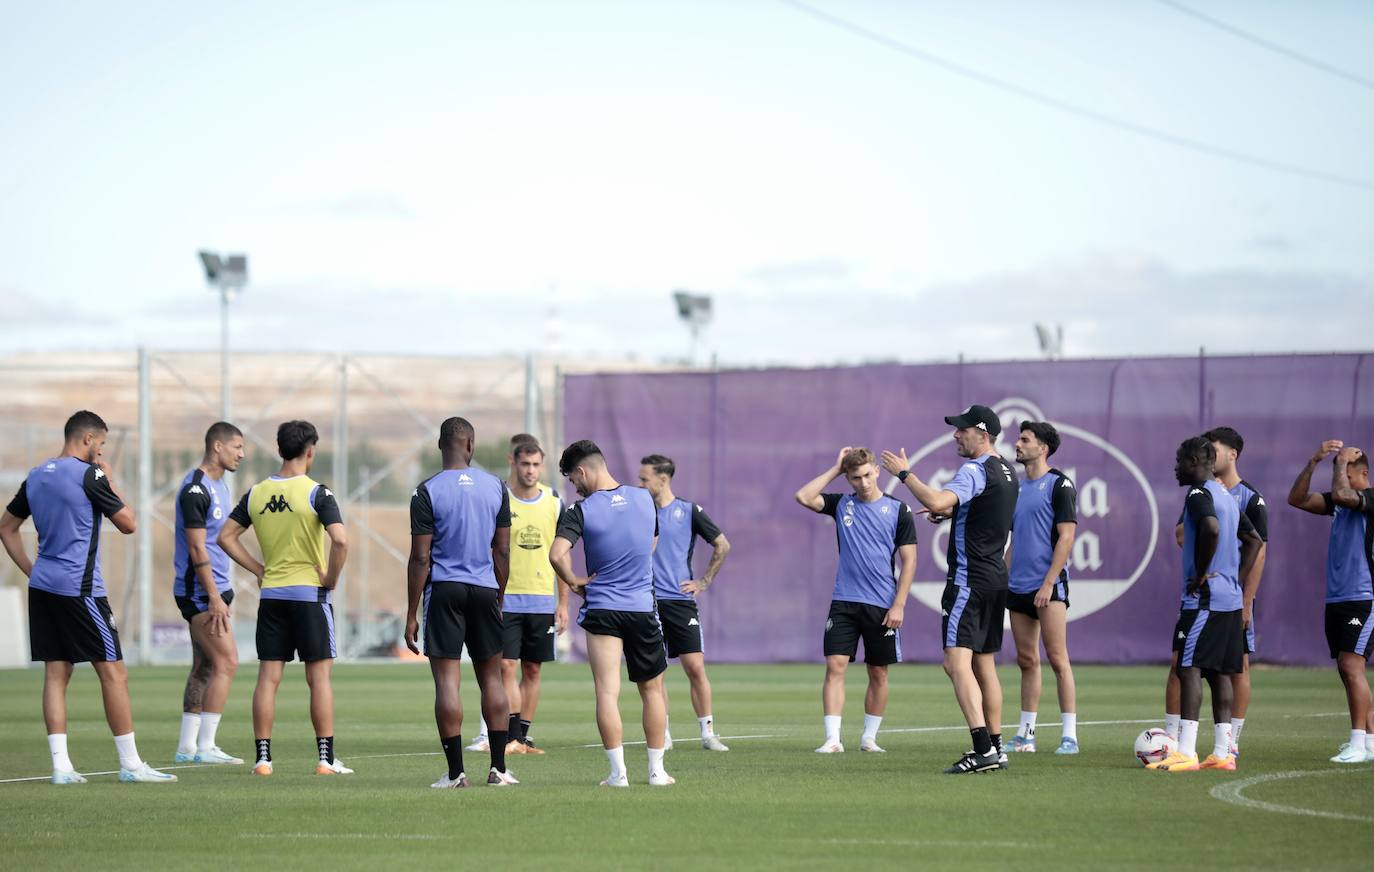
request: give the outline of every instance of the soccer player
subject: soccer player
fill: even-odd
[[[1002,692],[995,668],[994,655],[1001,649],[1008,583],[1004,552],[1017,501],[1018,487],[1015,472],[997,453],[994,442],[1002,430],[997,414],[984,405],[972,405],[957,415],[944,417],[945,423],[956,428],[953,437],[959,455],[966,459],[950,482],[938,491],[910,472],[907,456],[883,452],[883,467],[899,478],[930,513],[933,524],[951,518],[947,560],[947,582],[942,599],[944,666],[973,739],[973,748],[944,771],[948,774],[968,774],[1007,767],[1000,734]]]
[[[408,570],[408,611],[405,636],[409,649],[420,654],[418,612],[423,594],[424,622],[424,653],[429,659],[435,687],[435,718],[449,770],[432,788],[464,788],[469,786],[463,767],[461,729],[463,712],[460,699],[461,653],[465,643],[469,649],[487,723],[506,725],[509,709],[501,674],[503,638],[502,598],[509,573],[511,516],[508,494],[499,478],[471,466],[476,432],[468,420],[453,416],[442,423],[438,442],[444,469],[416,487],[411,500],[411,549]],[[492,730],[487,785],[503,787],[520,783],[506,769],[507,730]]]
[[[623,727],[619,711],[620,663],[623,653],[630,680],[637,685],[643,705],[643,722],[648,754],[648,784],[663,787],[676,783],[664,768],[666,717],[662,684],[667,665],[662,631],[654,610],[652,556],[658,536],[657,515],[653,500],[645,489],[619,484],[610,473],[598,445],[588,439],[569,444],[560,458],[559,472],[571,482],[582,499],[562,513],[550,555],[551,564],[562,581],[585,598],[577,620],[585,632],[588,658],[595,686],[597,723],[611,771],[602,786],[628,787],[623,744]],[[581,539],[588,576],[578,577],[572,568],[571,549]]]
[[[201,463],[185,475],[177,499],[174,534],[175,538],[173,594],[180,611],[189,624],[194,659],[185,686],[180,740],[175,761],[242,765],[243,760],[221,751],[216,744],[216,734],[239,661],[232,629],[230,607],[234,597],[230,575],[230,559],[216,541],[233,502],[223,474],[236,471],[245,454],[242,432],[232,424],[218,421],[205,434],[205,452]]]
[[[335,755],[332,665],[337,653],[332,596],[345,564],[348,548],[346,529],[333,491],[308,476],[316,456],[318,433],[311,423],[295,419],[279,425],[276,444],[283,463],[278,473],[254,485],[240,500],[219,532],[219,544],[229,557],[257,578],[261,590],[256,635],[259,670],[252,703],[256,750],[255,776],[272,775],[271,739],[277,692],[286,664],[299,655],[310,691],[310,713],[317,739],[317,775],[353,774]],[[254,531],[265,562],[259,563],[240,540],[250,526]],[[331,542],[327,559],[324,550],[325,537]]]
[[[544,754],[529,735],[540,696],[542,664],[556,659],[556,639],[567,627],[567,586],[560,584],[547,559],[563,504],[556,492],[541,483],[545,455],[534,436],[522,433],[511,437],[510,471],[506,486],[511,495],[511,544],[510,571],[503,599],[504,630],[502,675],[510,711],[506,754]],[[466,750],[486,752],[489,748],[486,720],[481,718],[481,733]]]
[[[1217,427],[1202,435],[1213,443],[1217,457],[1214,473],[1218,481],[1227,489],[1264,543],[1249,574],[1242,579],[1243,608],[1242,615],[1245,628],[1245,652],[1242,671],[1228,677],[1232,686],[1232,755],[1238,757],[1240,738],[1251,695],[1250,657],[1256,650],[1253,606],[1260,583],[1267,552],[1267,506],[1261,494],[1247,481],[1241,478],[1236,465],[1245,443],[1240,433],[1229,427]],[[1166,687],[1166,704],[1165,727],[1171,738],[1178,739],[1180,694],[1175,653]],[[1181,515],[1175,532],[1178,545],[1183,548],[1184,532]]]
[[[1344,446],[1340,440],[1328,440],[1313,454],[1294,483],[1288,497],[1289,504],[1306,512],[1333,516],[1326,567],[1325,630],[1331,657],[1335,660],[1347,697],[1351,726],[1350,741],[1341,745],[1331,762],[1344,763],[1374,762],[1374,714],[1366,671],[1367,660],[1374,649],[1374,582],[1374,488],[1370,488],[1369,455],[1357,448]],[[1310,492],[1310,479],[1316,465],[1334,450],[1332,491],[1316,494]]]
[[[65,424],[63,452],[32,469],[0,517],[0,544],[29,581],[29,630],[32,659],[45,664],[42,706],[53,765],[52,784],[84,784],[68,753],[66,694],[75,663],[90,662],[99,678],[107,722],[112,732],[120,764],[120,782],[160,783],[176,781],[176,776],[153,769],[139,757],[135,741],[126,669],[101,569],[99,548],[102,515],[125,535],[135,533],[136,521],[132,509],[125,505],[114,486],[110,466],[100,458],[109,428],[94,412],[82,410],[72,415]],[[32,515],[40,544],[36,559],[30,561],[20,533],[21,524]]]
[[[822,692],[825,740],[816,753],[842,753],[841,720],[845,694],[845,674],[862,637],[869,680],[864,702],[864,725],[860,741],[860,751],[884,753],[875,741],[888,701],[888,666],[901,661],[900,633],[906,601],[915,574],[917,545],[914,517],[908,505],[881,492],[877,486],[878,469],[873,453],[867,448],[844,447],[832,466],[802,487],[794,497],[802,506],[835,519],[839,560],[823,642],[826,670]],[[823,493],[823,489],[842,474],[852,489],[853,494]],[[894,582],[895,560],[901,560],[900,577]]]
[[[1067,567],[1076,531],[1076,492],[1074,484],[1064,473],[1048,464],[1061,442],[1056,428],[1048,422],[1022,421],[1015,449],[1016,460],[1024,466],[1025,478],[1020,482],[1013,523],[1013,540],[1008,547],[1009,585],[1007,604],[1021,677],[1021,710],[1018,731],[1008,747],[1014,752],[1034,752],[1037,711],[1041,692],[1040,641],[1043,633],[1045,651],[1056,677],[1062,724],[1061,740],[1055,754],[1068,755],[1079,753],[1076,731],[1076,689],[1066,643],[1067,610],[1069,606],[1069,577]]]
[[[1188,488],[1184,511],[1183,586],[1180,616],[1174,634],[1180,690],[1180,732],[1176,752],[1147,768],[1170,772],[1187,772],[1202,769],[1233,770],[1237,767],[1231,749],[1231,683],[1227,677],[1241,670],[1244,656],[1243,598],[1240,580],[1251,571],[1262,542],[1235,500],[1213,476],[1216,450],[1205,436],[1184,439],[1177,450],[1175,475],[1180,486]],[[1214,725],[1214,750],[1199,764],[1197,746],[1203,678],[1210,687]]]
[[[672,490],[671,481],[675,473],[675,463],[664,455],[652,454],[641,459],[639,482],[653,497],[657,510],[659,537],[653,560],[654,591],[669,658],[677,658],[689,680],[691,700],[698,719],[702,746],[707,750],[722,752],[729,750],[714,731],[711,686],[705,670],[703,637],[696,597],[707,590],[715,579],[730,549],[729,541],[699,505],[677,498]],[[712,556],[701,578],[694,580],[691,563],[697,536],[712,546]],[[665,750],[672,748],[670,717],[665,717]],[[664,687],[665,711],[669,710],[666,683]]]

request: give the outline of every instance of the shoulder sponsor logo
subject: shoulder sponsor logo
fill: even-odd
[[[1265,506],[1267,505],[1263,497],[1259,497],[1257,501],[1257,506]]]
[[[1194,487],[1189,492],[1188,497],[1196,494],[1202,494],[1206,492],[1203,489]]]
[[[332,498],[334,495],[332,491],[326,487],[322,487],[323,496]]]
[[[44,467],[46,471],[51,471],[56,469],[56,464],[53,462],[49,462]]]
[[[96,467],[94,477],[97,481],[98,480],[105,477],[105,473],[100,469]]]
[[[418,497],[418,487],[412,491],[412,498],[414,498]]]
[[[1001,456],[986,459],[1013,482],[1014,443],[1022,420],[1052,421],[1064,442],[1056,457],[1074,458],[1081,466],[1062,469],[1058,487],[1069,487],[1077,502],[1077,529],[1068,566],[1074,589],[1074,605],[1068,620],[1081,619],[1113,603],[1143,577],[1160,540],[1160,519],[1155,487],[1132,457],[1100,435],[1069,423],[1053,420],[1033,402],[1023,397],[1007,397],[991,406],[1003,425],[995,446]],[[911,595],[928,608],[938,611],[945,583],[951,521],[943,521],[919,546],[927,552],[919,563]],[[946,431],[931,429],[932,439],[910,454],[910,470],[936,490],[945,489],[969,461],[958,457]],[[1004,487],[990,467],[985,466],[989,483]],[[894,476],[885,483],[886,493],[894,493],[897,483]],[[1052,478],[1046,481],[1046,494],[1057,485]],[[1024,494],[1039,493],[1025,487]]]
[[[193,494],[203,494],[204,492],[199,485],[193,485],[189,488],[188,493]]]

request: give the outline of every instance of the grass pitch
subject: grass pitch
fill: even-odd
[[[939,774],[969,744],[947,681],[937,666],[895,666],[880,756],[857,753],[864,676],[861,664],[851,671],[842,755],[820,757],[819,665],[712,666],[718,729],[733,749],[726,755],[700,751],[685,681],[676,665],[669,672],[678,747],[667,756],[676,787],[648,788],[643,744],[627,746],[631,790],[598,789],[606,767],[593,722],[591,680],[586,665],[549,665],[534,735],[548,756],[511,758],[520,788],[437,791],[427,787],[445,768],[432,721],[432,685],[425,665],[340,665],[335,672],[338,754],[358,774],[330,779],[313,776],[314,744],[301,668],[293,665],[281,687],[272,779],[255,779],[242,767],[182,767],[175,785],[126,785],[105,774],[85,786],[55,787],[43,781],[0,782],[0,868],[160,869],[431,868],[441,863],[496,868],[693,869],[714,868],[1128,868],[1199,867],[1368,868],[1374,857],[1374,764],[1344,769],[1326,761],[1348,734],[1343,697],[1334,671],[1258,670],[1239,772],[1172,775],[1142,771],[1131,756],[1134,736],[1160,718],[1163,668],[1079,667],[1081,755],[1056,757],[1057,726],[1041,725],[1039,754],[1015,756],[1008,772],[959,778]],[[50,767],[39,711],[40,670],[0,671],[0,780],[46,775]],[[162,667],[131,670],[139,750],[154,765],[169,764],[176,746],[184,669]],[[69,692],[71,756],[86,773],[117,767],[92,670],[81,667]],[[249,700],[256,666],[244,664],[218,736],[228,752],[252,758]],[[637,693],[628,683],[623,697],[628,741],[640,740]],[[1016,717],[1016,670],[1003,669],[1007,721]],[[463,701],[475,727],[476,694],[466,674]],[[1040,720],[1058,721],[1050,679]],[[467,754],[468,773],[485,772],[485,755]],[[1200,745],[1209,744],[1211,722],[1204,720]]]

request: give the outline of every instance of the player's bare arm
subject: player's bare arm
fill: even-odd
[[[550,563],[560,581],[573,591],[580,594],[594,576],[585,578],[577,576],[573,569],[571,557],[572,543],[562,537],[556,537],[550,549]]]
[[[418,611],[422,593],[430,571],[433,534],[412,534],[410,554],[407,566],[407,616],[405,632],[405,639],[408,650],[420,655]]]
[[[958,505],[958,498],[952,491],[938,490],[925,483],[914,473],[910,471],[910,464],[904,448],[897,454],[884,450],[881,455],[882,465],[885,470],[899,479],[925,508],[932,514],[931,521],[937,523],[944,520],[954,512]],[[940,516],[938,522],[935,516]]]
[[[506,588],[508,583],[510,567],[510,527],[498,527],[494,533],[492,547],[493,570],[498,586],[498,602],[503,602]]]
[[[210,616],[210,634],[216,636],[230,631],[230,614],[228,606],[221,596],[214,578],[206,542],[206,530],[202,528],[188,528],[184,529],[190,565],[201,587],[206,593],[208,606],[206,611]]]
[[[348,551],[348,544],[345,526],[341,523],[327,525],[325,531],[330,541],[330,548],[328,558],[328,564],[321,577],[321,583],[324,588],[332,590],[336,587],[345,565]]]
[[[20,531],[23,520],[4,510],[0,515],[0,542],[11,559],[26,578],[32,574],[32,563],[26,552]]]
[[[246,529],[231,517],[225,521],[217,541],[222,550],[237,564],[253,575],[261,588],[265,567],[247,549],[242,542],[241,538]]]
[[[730,551],[731,546],[723,532],[710,543],[713,550],[709,563],[701,579],[689,580],[681,584],[681,590],[685,593],[695,596],[706,591],[713,582]]]
[[[1312,493],[1310,485],[1312,475],[1317,465],[1333,451],[1340,451],[1343,447],[1342,440],[1326,440],[1307,462],[1290,489],[1288,500],[1289,505],[1307,512],[1321,515],[1326,513],[1325,501],[1320,493]]]
[[[1056,524],[1057,538],[1052,554],[1051,563],[1041,586],[1034,597],[1033,603],[1036,608],[1046,608],[1052,600],[1054,587],[1065,567],[1072,552],[1073,543],[1077,528],[1077,524],[1073,522],[1061,522]]]
[[[1361,495],[1349,485],[1348,465],[1364,455],[1361,449],[1351,446],[1342,448],[1336,455],[1333,466],[1332,499],[1336,504],[1348,508],[1357,509],[1361,507]]]
[[[836,460],[831,467],[806,484],[796,492],[795,498],[798,503],[817,513],[821,512],[824,507],[824,501],[821,494],[825,487],[841,474],[841,465],[844,457],[852,450],[852,446],[846,446],[840,450]]]
[[[913,544],[899,546],[898,551],[901,567],[894,599],[883,620],[883,626],[893,629],[901,628],[904,618],[904,612],[915,574],[917,558],[917,546]]]

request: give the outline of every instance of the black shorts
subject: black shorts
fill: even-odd
[[[658,600],[657,607],[667,652],[668,658],[677,658],[684,654],[700,653],[704,651],[703,638],[697,603],[693,600]]]
[[[1178,653],[1178,666],[1187,668],[1194,667],[1222,674],[1238,674],[1244,671],[1245,648],[1242,610],[1218,611],[1187,609],[1181,612],[1174,631],[1173,650]]]
[[[529,662],[550,662],[556,659],[556,639],[555,616],[551,614],[508,613],[503,614],[503,657],[507,660],[519,660]]]
[[[1370,633],[1374,626],[1374,600],[1357,601],[1325,604],[1325,630],[1330,656],[1334,659],[1342,652],[1354,653],[1368,659],[1374,651],[1374,636]]]
[[[206,612],[208,608],[208,599],[203,596],[192,597],[176,596],[175,601],[184,619],[189,622],[198,614]],[[220,595],[227,607],[233,604],[234,594],[233,590],[225,590]]]
[[[83,662],[109,662],[122,660],[122,651],[114,618],[107,597],[81,597],[60,595],[34,588],[29,588],[29,631],[32,661]]]
[[[862,603],[833,600],[830,605],[823,642],[824,656],[847,656],[851,662],[856,659],[859,640],[863,640],[865,664],[883,666],[901,662],[900,632],[882,625],[888,608]]]
[[[667,663],[662,630],[657,615],[653,612],[636,612],[600,609],[586,609],[578,621],[585,632],[598,635],[614,636],[622,639],[629,679],[633,682],[640,683],[654,678],[666,671]]]
[[[1007,591],[974,589],[947,583],[942,596],[942,642],[944,648],[968,648],[978,654],[999,652],[1002,646],[1004,617],[1007,605]]]
[[[260,599],[256,631],[256,647],[259,660],[290,662],[298,653],[301,662],[314,662],[338,657],[333,612],[331,603],[270,599]]]
[[[425,588],[423,601],[424,651],[427,657],[460,659],[464,644],[472,661],[482,661],[501,654],[504,646],[504,620],[499,606],[499,590],[460,582],[430,582]]]
[[[1036,592],[1020,593],[1009,591],[1006,600],[1006,609],[1039,620],[1038,610],[1034,604]],[[1069,593],[1067,581],[1060,581],[1053,584],[1050,602],[1063,602],[1067,610],[1069,606]]]

